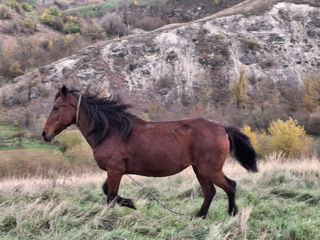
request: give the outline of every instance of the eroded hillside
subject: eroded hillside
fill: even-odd
[[[320,9],[317,2],[309,1],[294,1],[288,2],[270,1],[266,3],[249,0],[234,7],[193,23],[169,25],[150,33],[138,34],[90,46],[73,56],[35,70],[15,79],[13,83],[4,86],[1,90],[3,109],[7,116],[20,116],[32,112],[32,116],[37,119],[41,114],[46,115],[50,109],[57,84],[64,83],[79,89],[102,89],[108,94],[119,94],[128,102],[134,103],[134,111],[150,119],[156,119],[158,114],[165,118],[171,118],[190,115],[203,115],[210,111],[219,120],[222,112],[227,115],[233,110],[238,114],[245,109],[251,113],[251,120],[244,116],[238,121],[239,125],[244,121],[258,121],[260,116],[268,118],[276,118],[282,115],[298,116],[303,107],[303,93],[300,88],[306,76],[315,74],[320,66]],[[232,89],[238,81],[240,75],[246,79],[244,96],[240,103],[236,101]],[[317,110],[312,109],[300,118],[307,122],[310,114]],[[260,124],[262,128],[265,123],[262,119]]]

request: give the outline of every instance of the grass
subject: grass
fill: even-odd
[[[58,150],[58,147],[56,146],[49,145],[32,137],[33,134],[34,136],[34,132],[38,131],[40,136],[41,131],[39,130],[30,129],[26,129],[18,125],[12,126],[0,124],[0,150],[23,149],[39,149],[54,150]]]
[[[84,16],[95,15],[99,14],[100,13],[105,13],[114,10],[116,5],[116,0],[112,0],[106,2],[94,4],[73,8],[68,9],[68,11],[73,12],[77,12]],[[120,0],[118,4],[120,8],[124,3],[125,2]],[[133,0],[128,0],[128,4],[132,4],[133,2]]]
[[[95,15],[98,16],[106,13],[115,10],[116,6],[116,2],[117,0],[111,0],[106,2],[94,4],[73,8],[68,9],[67,11],[80,13],[81,15],[86,16],[91,16]],[[146,5],[156,1],[158,0],[139,0],[141,1],[128,0],[128,4],[130,5],[134,3],[134,2],[138,2],[139,5]],[[118,0],[118,3],[119,8],[123,6],[124,2],[124,0]]]
[[[227,199],[225,193],[219,189],[213,201],[208,215],[205,220],[191,218],[200,208],[202,201],[199,185],[191,169],[186,170],[178,175],[166,178],[154,178],[134,177],[153,192],[165,205],[177,211],[185,213],[190,216],[180,216],[172,214],[150,199],[147,194],[142,194],[141,189],[128,178],[124,176],[120,190],[120,195],[136,199],[137,211],[117,206],[111,210],[106,208],[106,197],[102,194],[101,186],[106,177],[105,173],[78,175],[69,177],[10,179],[0,181],[0,239],[282,239],[320,239],[319,201],[320,193],[319,187],[320,181],[320,163],[318,159],[286,162],[275,160],[260,164],[260,172],[256,174],[249,174],[237,164],[230,163],[225,166],[225,174],[238,182],[237,201],[240,212],[236,217],[230,218],[227,213]]]

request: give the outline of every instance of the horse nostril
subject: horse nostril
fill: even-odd
[[[42,133],[42,137],[45,138],[46,134],[44,130]]]

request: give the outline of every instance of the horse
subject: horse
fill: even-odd
[[[102,97],[88,93],[82,94],[63,85],[56,94],[53,107],[44,126],[42,134],[43,139],[49,142],[57,135],[73,123],[77,126],[92,149],[94,157],[99,167],[107,172],[107,178],[102,188],[107,197],[107,207],[112,207],[116,204],[130,208],[137,209],[132,199],[124,198],[118,195],[119,185],[124,174],[132,174],[153,177],[164,177],[174,175],[191,165],[202,188],[204,199],[201,207],[196,217],[205,218],[213,198],[216,192],[215,185],[223,189],[227,195],[229,203],[228,212],[230,216],[236,215],[238,211],[235,201],[236,185],[235,181],[225,176],[222,169],[227,157],[231,153],[245,169],[251,172],[257,172],[256,154],[248,137],[235,127],[226,127],[205,118],[191,118],[172,121],[166,121],[154,122],[146,121],[128,112],[129,105],[124,104],[112,97]]]

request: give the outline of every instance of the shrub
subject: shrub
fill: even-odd
[[[9,69],[9,76],[12,78],[14,78],[23,74],[24,73],[18,60],[13,60],[15,61],[11,62]]]
[[[54,19],[54,23],[53,21],[52,27],[58,31],[62,32],[64,27],[61,17],[55,16]]]
[[[63,25],[63,32],[71,34],[81,33],[81,24],[76,22],[69,22],[71,23],[67,23]]]
[[[68,130],[59,134],[56,138],[59,143],[60,147],[63,151],[67,151],[67,150],[77,146],[81,144],[83,141],[83,139],[81,133],[77,130]]]
[[[270,124],[268,131],[270,134],[270,144],[272,152],[283,152],[286,156],[293,157],[297,157],[308,152],[310,144],[310,140],[302,126],[299,126],[297,121],[291,118],[289,120],[285,121],[280,120],[274,121]]]
[[[41,16],[41,21],[45,24],[51,26],[53,26],[53,24],[55,20],[55,19],[51,14],[50,16],[49,12],[44,12]]]
[[[62,15],[60,11],[55,7],[51,7],[50,9],[49,7],[49,11],[50,15],[55,16],[61,16]]]
[[[31,12],[32,10],[32,6],[26,2],[22,2],[21,5],[22,9],[27,12]]]
[[[102,32],[100,27],[94,20],[92,23],[88,24],[87,23],[82,25],[81,30],[81,34],[83,35],[91,38],[91,40],[95,40],[103,38],[102,37]]]
[[[274,153],[274,152],[271,147],[270,142],[271,144],[271,137],[267,132],[263,131],[258,133],[256,131],[255,133],[257,138],[257,142],[255,150],[256,150],[258,157],[264,158],[269,156]],[[279,154],[281,154],[280,152]]]
[[[250,141],[255,150],[257,150],[257,135],[256,133],[251,131],[251,127],[246,125],[245,127],[244,125],[243,132],[243,133],[249,137],[250,139]]]
[[[33,33],[37,31],[37,24],[35,23],[34,22],[31,18],[27,18],[25,21],[24,25],[25,27],[24,32]]]
[[[20,14],[22,13],[22,9],[20,4],[17,2],[13,0],[9,0],[11,1],[6,1],[5,4],[13,9],[18,13]]]
[[[127,33],[125,24],[121,21],[120,17],[113,13],[111,14],[109,14],[103,17],[101,22],[101,26],[105,31],[107,34],[112,35],[116,35],[120,36],[128,34]]]
[[[307,135],[303,127],[299,126],[297,121],[291,118],[287,121],[277,120],[272,122],[269,127],[267,132],[263,131],[259,132],[252,131],[250,126],[245,126],[242,131],[250,138],[251,142],[259,157],[266,157],[274,153],[283,155],[285,157],[298,157],[309,153],[311,142],[310,138]]]
[[[11,19],[11,13],[9,8],[5,6],[1,6],[3,7],[0,7],[0,19]]]

